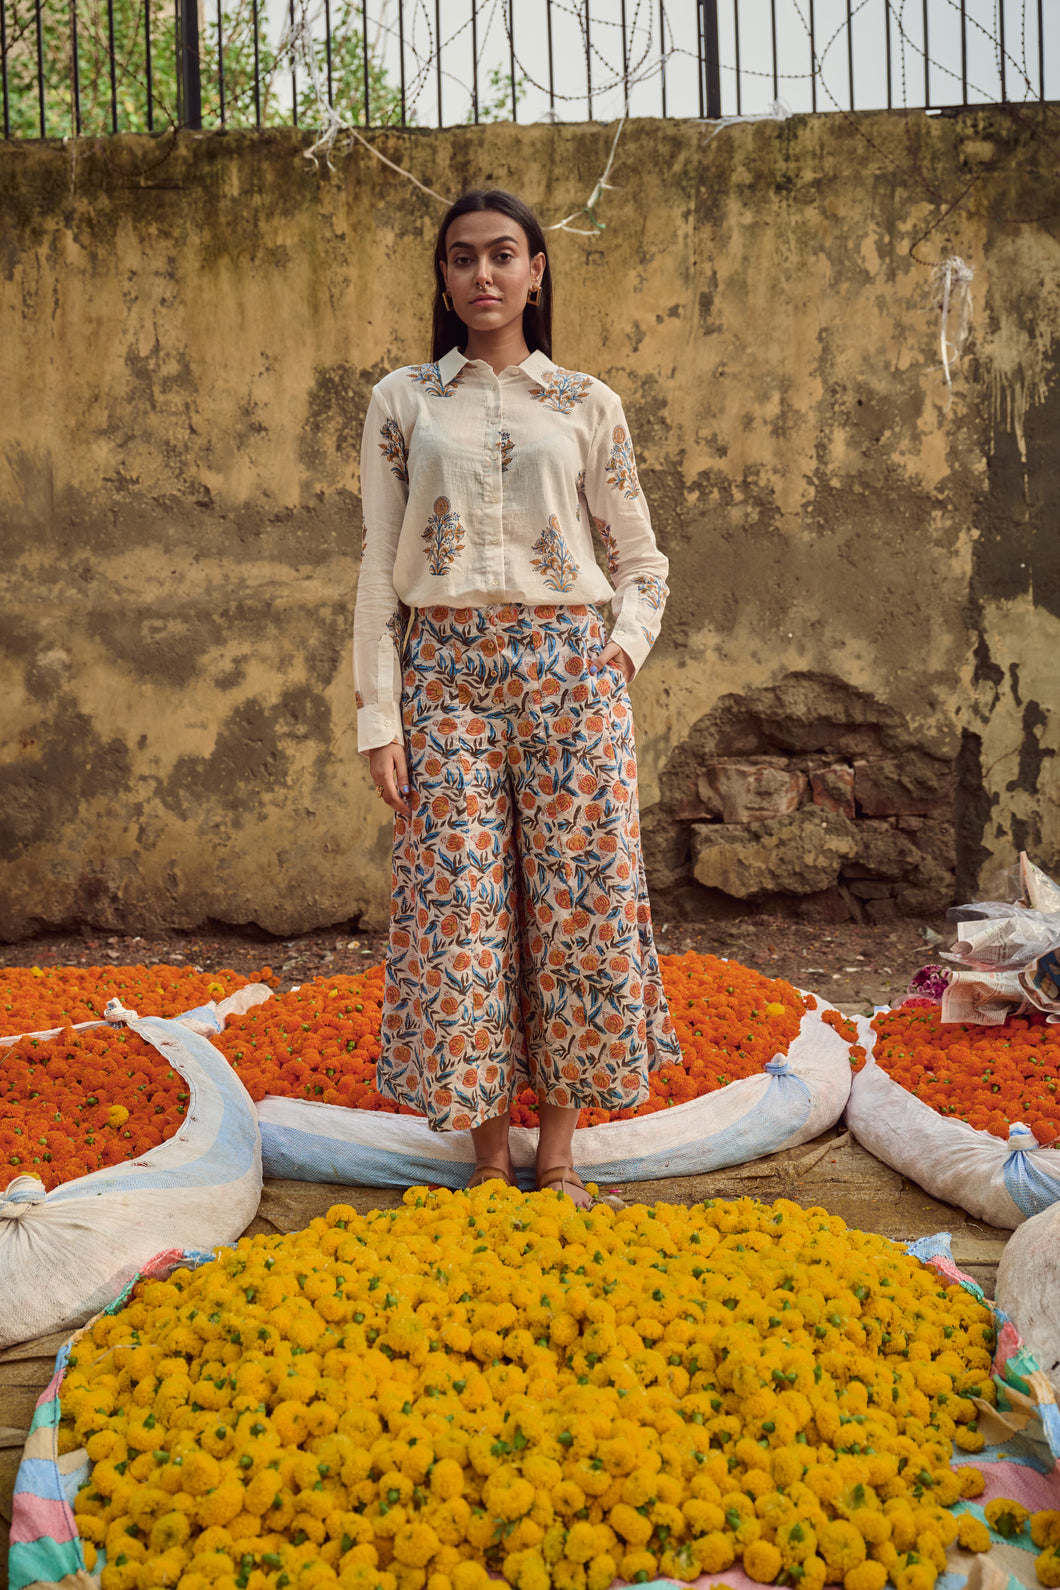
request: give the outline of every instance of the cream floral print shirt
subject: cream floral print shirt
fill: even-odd
[[[655,640],[666,601],[668,562],[656,546],[620,399],[603,382],[562,368],[538,351],[497,375],[485,361],[468,361],[456,348],[437,362],[396,369],[374,388],[366,421],[361,455],[362,559],[355,610],[354,661],[360,751],[400,740],[401,646],[410,608],[442,605],[464,609],[513,602],[530,605],[611,601],[614,620],[611,636],[640,668]],[[595,561],[594,535],[611,581]]]

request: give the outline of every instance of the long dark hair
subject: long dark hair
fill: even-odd
[[[447,231],[453,222],[467,213],[496,210],[519,224],[527,239],[531,259],[540,252],[545,255],[546,261],[537,304],[527,304],[523,313],[523,333],[530,351],[539,350],[551,359],[552,339],[552,290],[551,271],[545,237],[538,219],[526,203],[508,191],[499,189],[473,189],[464,193],[452,204],[441,222],[437,237],[434,258],[435,289],[433,307],[432,342],[431,360],[437,361],[454,346],[462,346],[466,339],[466,327],[454,310],[447,310],[441,296],[446,286],[439,266],[445,255]]]

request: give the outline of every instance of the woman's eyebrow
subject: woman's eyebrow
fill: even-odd
[[[453,252],[454,250],[461,249],[473,251],[474,245],[470,243],[461,241],[454,241],[448,245],[448,252]],[[517,239],[510,235],[502,235],[488,243],[485,247],[492,248],[503,242],[512,243],[517,243]]]

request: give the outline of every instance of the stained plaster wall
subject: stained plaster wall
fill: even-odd
[[[559,362],[599,374],[623,392],[673,591],[661,641],[634,687],[649,881],[667,913],[745,909],[744,898],[828,913],[934,908],[978,886],[1026,845],[1046,867],[1060,863],[1055,714],[1060,607],[1057,567],[1059,180],[1048,111],[959,117],[825,116],[710,130],[693,123],[636,121],[623,130],[598,233],[552,232]],[[13,144],[0,148],[0,511],[4,618],[0,628],[0,937],[76,920],[127,930],[216,919],[287,933],[336,922],[382,923],[388,898],[388,824],[356,753],[348,644],[357,573],[359,429],[372,383],[395,364],[425,358],[430,246],[440,207],[362,149],[315,170],[295,133]],[[931,799],[907,817],[795,813],[805,866],[778,890],[774,870],[747,885],[772,831],[752,819],[717,867],[718,811],[703,804],[703,780],[720,757],[797,768],[863,757],[927,778]],[[521,191],[549,222],[573,211],[596,184],[613,131],[582,125],[378,134],[378,149],[444,195],[491,182]],[[976,268],[974,337],[947,405],[927,263],[953,249]]]

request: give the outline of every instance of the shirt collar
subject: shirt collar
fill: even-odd
[[[541,381],[549,370],[554,368],[553,362],[541,350],[534,350],[518,367],[527,377],[534,381]],[[438,361],[439,376],[443,384],[448,384],[463,368],[468,361],[459,348],[454,347]]]
[[[455,346],[438,361],[439,375],[443,385],[447,385],[462,369],[467,361],[463,353]]]

